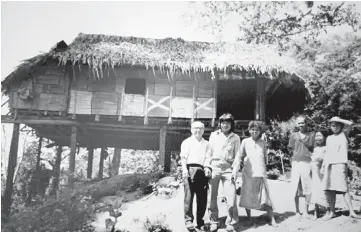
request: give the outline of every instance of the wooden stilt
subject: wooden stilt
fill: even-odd
[[[69,158],[69,170],[68,183],[70,188],[73,188],[74,186],[74,181],[75,163],[76,146],[77,142],[77,128],[76,126],[72,126],[71,133],[71,142]]]
[[[57,150],[55,163],[54,168],[54,179],[53,181],[50,195],[56,196],[56,191],[57,191],[59,187],[60,175],[60,169],[62,157],[62,153],[63,149],[61,145],[58,145]]]
[[[94,149],[90,147],[88,149],[88,158],[87,173],[87,178],[90,179],[92,178],[92,171],[93,163],[94,153]]]
[[[2,218],[4,222],[7,221],[10,214],[10,210],[12,202],[11,196],[12,198],[13,185],[13,181],[17,160],[18,145],[19,139],[19,130],[20,124],[14,124],[12,137],[8,162],[6,185],[2,202],[2,214],[3,212]]]
[[[42,144],[43,138],[41,137],[39,137],[39,140],[37,152],[36,169],[36,194],[39,194],[40,190],[40,174],[41,172],[40,167],[41,151]]]
[[[105,149],[103,148],[102,147],[101,151],[99,163],[99,167],[98,178],[101,179],[103,178],[104,162],[105,153]]]
[[[114,176],[119,175],[119,171],[121,156],[121,148],[115,148],[114,151],[114,155],[113,155],[111,172],[112,176]]]
[[[170,145],[168,141],[167,134],[167,130],[166,126],[162,126],[160,130],[159,151],[160,165],[164,166],[164,171],[169,172],[170,170],[171,157],[170,156]]]

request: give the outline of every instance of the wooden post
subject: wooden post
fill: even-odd
[[[170,161],[171,156],[170,151],[170,145],[167,138],[167,128],[166,126],[162,126],[160,130],[159,150],[159,153],[160,165],[164,166],[164,170],[165,172],[169,172],[170,171],[170,167],[171,159]]]
[[[13,181],[17,160],[18,147],[19,137],[19,128],[20,124],[16,123],[17,124],[14,124],[12,137],[8,162],[7,176],[6,183],[6,187],[4,193],[4,195],[2,201],[2,205],[3,221],[7,220],[10,214],[10,210],[12,202],[11,196],[12,198],[13,185]]]
[[[173,83],[171,82],[170,92],[169,105],[169,113],[168,124],[171,124],[172,122],[172,104],[173,88]]]
[[[54,177],[53,181],[50,195],[52,195],[56,196],[56,191],[58,190],[60,178],[60,169],[62,157],[62,150],[63,150],[61,145],[58,145],[57,150],[55,163],[54,168]]]
[[[122,88],[120,99],[120,104],[119,108],[118,119],[117,119],[119,123],[122,119],[122,111],[124,98],[124,94],[125,88]]]
[[[69,160],[69,169],[68,184],[70,188],[73,188],[74,186],[74,181],[75,163],[76,146],[77,142],[77,128],[76,126],[72,126],[71,133],[71,139],[70,143],[71,143],[70,149]]]
[[[215,127],[215,123],[217,115],[217,98],[218,84],[218,80],[219,74],[218,76],[217,70],[214,70],[214,75],[215,77],[213,89],[213,95],[214,99],[213,104],[213,114],[211,124],[212,127]]]
[[[104,161],[105,153],[105,149],[103,148],[102,147],[101,151],[99,163],[99,167],[98,178],[101,179],[103,178]]]
[[[192,99],[192,110],[191,123],[195,122],[194,121],[195,115],[195,100],[196,102],[195,96],[196,98],[195,94],[196,86],[195,87],[196,83],[195,80],[193,84]]]
[[[119,175],[119,171],[121,156],[121,148],[115,148],[114,151],[113,159],[112,160],[112,164],[111,168],[112,172],[111,171],[112,176],[114,176]]]
[[[148,102],[149,92],[149,88],[147,85],[146,90],[145,100],[144,109],[144,125],[148,125]]]
[[[265,79],[262,77],[256,77],[256,97],[255,116],[255,120],[265,121],[265,109],[266,105],[265,90]]]
[[[92,178],[92,169],[93,165],[94,149],[90,147],[88,149],[88,158],[87,173],[87,178],[90,179]]]
[[[39,194],[40,190],[39,187],[40,189],[40,172],[41,174],[40,166],[41,154],[41,150],[43,138],[41,137],[39,137],[39,140],[37,152],[36,169],[36,194]]]

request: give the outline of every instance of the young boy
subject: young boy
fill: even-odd
[[[181,145],[181,157],[184,186],[185,193],[184,202],[185,223],[188,230],[191,231],[195,230],[193,223],[194,217],[192,212],[194,195],[196,195],[197,209],[196,219],[197,221],[197,228],[200,230],[204,230],[204,222],[203,218],[205,214],[207,204],[208,178],[211,174],[210,163],[211,150],[209,142],[202,137],[204,132],[204,123],[197,121],[192,123],[191,128],[192,136],[184,140]]]
[[[222,182],[224,189],[228,211],[226,222],[226,231],[234,231],[234,225],[238,223],[239,220],[236,199],[236,189],[235,180],[232,176],[234,162],[235,158],[240,151],[240,138],[237,134],[233,133],[235,126],[234,118],[231,114],[225,113],[219,119],[219,130],[212,133],[209,140],[212,150],[212,158],[211,165],[212,169],[211,190],[210,215],[211,226],[210,231],[216,231],[219,225],[218,204],[217,205],[219,183]]]

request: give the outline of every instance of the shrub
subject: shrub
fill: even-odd
[[[267,177],[268,179],[277,180],[280,176],[281,175],[279,170],[275,168],[269,171],[267,171]]]
[[[144,231],[147,232],[172,232],[172,231],[166,223],[165,225],[165,218],[164,216],[162,217],[157,219],[153,221],[151,221],[148,217],[146,220],[143,225]]]

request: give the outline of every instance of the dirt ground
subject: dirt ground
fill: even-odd
[[[258,232],[265,231],[285,232],[302,231],[307,232],[326,231],[331,232],[335,231],[350,232],[361,232],[361,220],[348,218],[348,211],[341,195],[337,195],[337,201],[336,206],[339,208],[337,212],[339,216],[327,222],[323,222],[319,220],[314,221],[311,219],[296,219],[294,212],[294,203],[292,198],[287,191],[289,187],[289,182],[281,181],[269,180],[269,186],[275,210],[276,220],[279,224],[279,228],[273,228],[267,224],[267,217],[265,212],[253,210],[252,215],[253,223],[246,218],[246,213],[244,208],[239,208],[240,222],[236,227],[236,231]],[[145,200],[141,199],[123,204],[123,215],[117,220],[116,229],[126,229],[130,231],[142,231],[143,223],[147,217],[151,220],[160,219],[164,218],[165,223],[175,232],[182,232],[186,231],[183,219],[183,187],[181,186],[170,199],[165,199],[158,196],[153,196]],[[106,232],[104,220],[108,217],[108,213],[101,213],[97,215],[97,219],[93,224],[98,232]],[[225,203],[219,202],[220,212],[220,216],[226,216]],[[353,205],[357,213],[361,206],[361,202],[357,201],[353,201]],[[217,231],[221,232],[225,231],[224,226]],[[222,193],[222,189],[220,189],[220,194]]]

